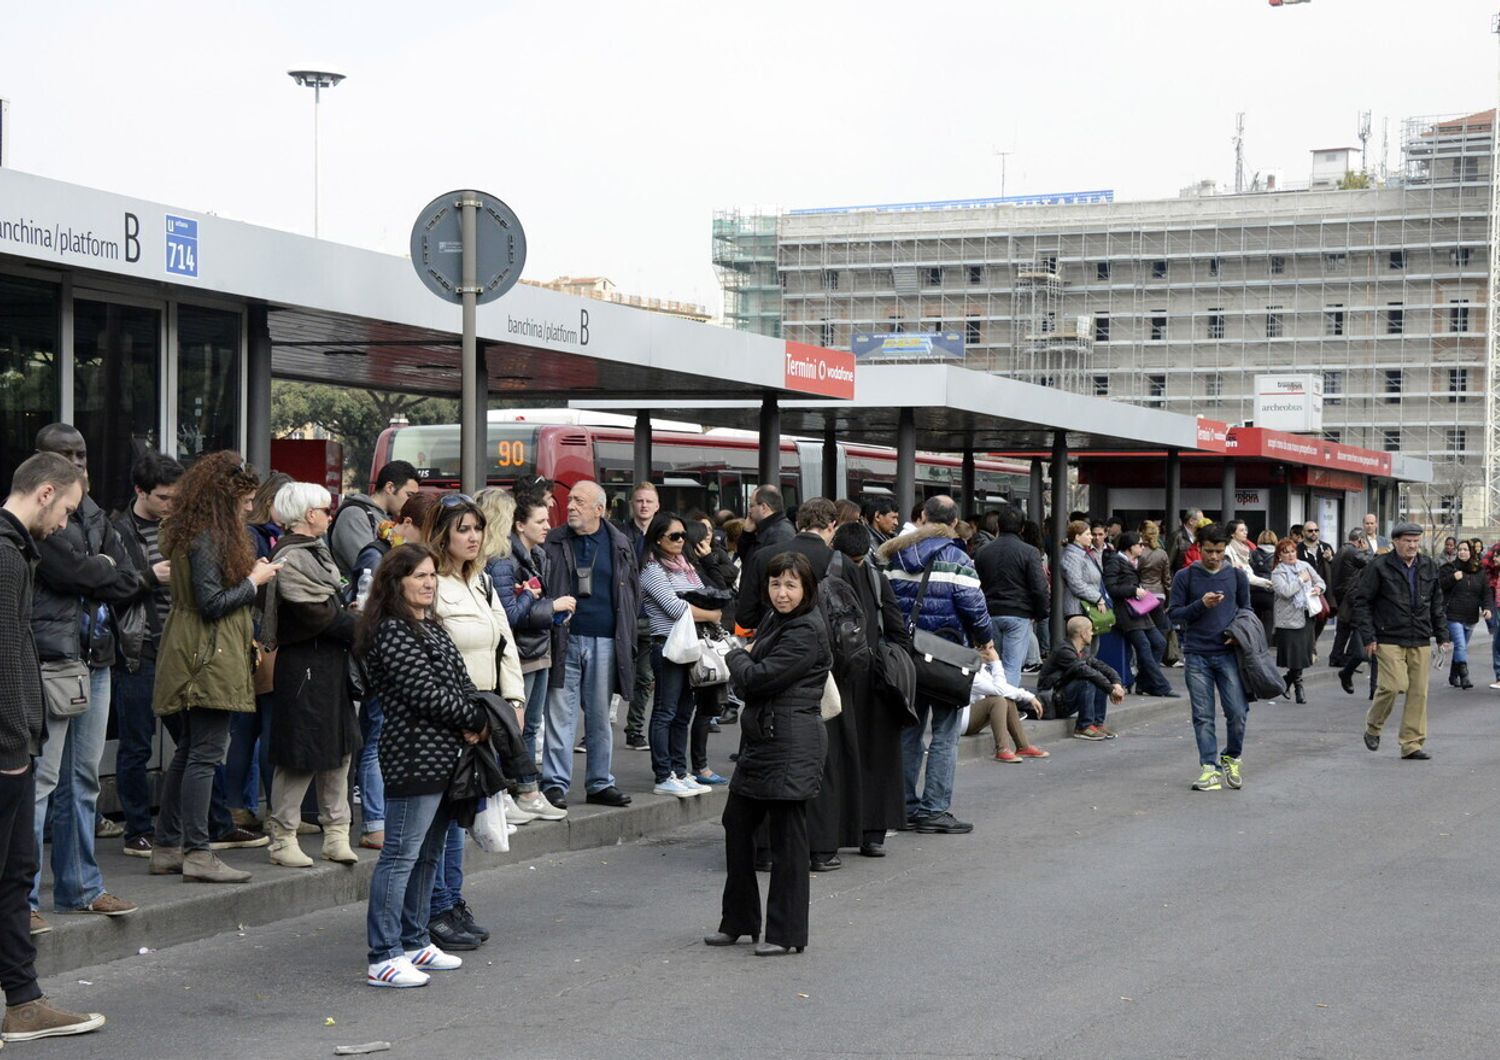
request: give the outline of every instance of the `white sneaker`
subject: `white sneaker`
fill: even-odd
[[[416,969],[408,956],[400,956],[367,966],[367,985],[374,987],[397,988],[412,988],[426,986],[430,979],[429,975]]]
[[[508,791],[502,793],[501,797],[507,822],[516,825],[523,825],[535,819],[537,815],[519,807]]]
[[[516,801],[516,805],[523,811],[536,818],[548,821],[554,821],[566,819],[568,813],[566,809],[553,806],[539,791],[529,796],[523,796]]]
[[[670,775],[667,779],[656,783],[653,789],[653,793],[661,795],[669,795],[681,798],[694,797],[698,792],[690,788],[675,776]]]
[[[412,965],[419,970],[436,971],[456,970],[461,967],[463,962],[461,958],[443,951],[434,945],[430,944],[419,950],[407,951],[405,955]]]
[[[687,786],[695,794],[704,794],[713,791],[711,786],[704,784],[691,774],[678,775],[678,779]]]
[[[1490,684],[1488,687],[1493,690],[1500,690],[1500,680]]]

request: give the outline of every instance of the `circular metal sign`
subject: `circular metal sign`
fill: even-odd
[[[421,213],[412,230],[410,249],[412,263],[422,281],[433,293],[453,303],[461,303],[462,265],[461,203],[470,199],[478,204],[476,218],[476,261],[477,301],[482,304],[498,298],[514,286],[519,279],[526,257],[526,237],[517,215],[498,197],[474,190],[457,190],[435,198]]]

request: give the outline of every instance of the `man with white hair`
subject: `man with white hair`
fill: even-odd
[[[580,710],[584,716],[586,759],[586,802],[618,807],[629,805],[632,799],[617,788],[611,770],[613,732],[608,715],[613,692],[628,695],[634,684],[634,652],[639,601],[639,573],[634,549],[625,535],[604,518],[608,502],[604,491],[595,481],[583,480],[573,486],[567,503],[567,525],[550,531],[543,546],[556,576],[558,594],[573,596],[578,603],[571,619],[557,627],[545,729],[542,770],[542,793],[556,806],[564,809],[572,778],[574,741]]]

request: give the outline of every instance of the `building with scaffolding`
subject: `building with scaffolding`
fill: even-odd
[[[1174,199],[1118,203],[1106,192],[717,216],[714,259],[725,289],[725,323],[769,334],[773,320],[789,340],[847,349],[854,334],[959,332],[966,366],[1050,386],[1236,423],[1253,422],[1257,373],[1314,373],[1323,380],[1325,440],[1431,459],[1435,481],[1401,493],[1401,512],[1438,529],[1486,520],[1485,462],[1500,463],[1496,402],[1487,402],[1486,353],[1493,110],[1466,116],[1412,119],[1402,126],[1403,165],[1383,181],[1346,169],[1358,156],[1351,147],[1313,151],[1305,182],[1261,181],[1243,194],[1222,193],[1208,181]]]

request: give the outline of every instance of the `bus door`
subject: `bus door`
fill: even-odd
[[[731,510],[738,517],[742,517],[747,507],[743,477],[739,472],[721,470],[718,475],[719,479],[719,507]]]

